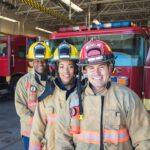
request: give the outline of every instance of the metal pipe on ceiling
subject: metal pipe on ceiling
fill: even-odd
[[[71,2],[70,0],[69,12],[69,18],[70,20],[72,16],[71,13],[71,8],[72,10],[71,6]]]
[[[91,15],[90,4],[88,7],[88,27],[90,28]]]
[[[70,25],[75,25],[76,24],[75,21],[70,20],[68,19],[63,15],[56,11],[49,8],[45,6],[40,4],[40,3],[33,0],[18,0],[21,2],[37,9],[39,9],[39,10],[44,12],[47,13],[47,14],[52,16],[64,22],[65,23],[72,24]]]

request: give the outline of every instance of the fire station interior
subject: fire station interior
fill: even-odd
[[[64,30],[64,28],[69,29],[68,27],[76,27],[81,26],[87,27],[87,30],[90,29],[91,25],[97,25],[111,23],[115,22],[119,23],[128,21],[133,24],[140,27],[147,27],[150,34],[150,1],[150,0],[84,0],[17,0],[0,0],[0,118],[0,149],[7,150],[24,150],[23,145],[20,134],[20,128],[19,119],[16,113],[14,103],[14,92],[16,83],[20,77],[16,76],[14,80],[10,81],[11,75],[9,74],[12,70],[15,72],[14,68],[8,68],[8,64],[14,65],[19,63],[14,60],[15,52],[14,48],[11,52],[9,52],[13,54],[11,56],[8,51],[7,45],[4,41],[4,36],[8,40],[12,38],[12,42],[16,40],[16,46],[20,41],[20,39],[26,39],[25,43],[32,43],[35,41],[43,41],[48,42],[53,34],[58,33],[60,29]],[[148,66],[150,66],[150,50],[146,54],[140,54],[143,52],[138,53],[134,56],[129,57],[128,55],[122,56],[124,59],[128,59],[128,64],[130,63],[133,65],[144,65],[144,58]],[[25,47],[23,45],[18,45],[19,52],[18,53],[18,58],[23,60],[26,57],[26,53],[24,51]],[[138,42],[144,43],[142,39],[139,35],[134,36]],[[149,49],[150,43],[150,36],[147,33],[149,41],[146,45],[147,49]],[[150,83],[145,87],[149,89],[146,94],[149,96],[150,87]],[[25,61],[23,61],[20,64],[21,68],[25,67]],[[8,55],[9,55],[8,61],[5,65],[4,60]],[[129,81],[119,80],[118,78],[118,82],[123,83]],[[121,37],[115,36],[111,38],[116,38],[115,41]],[[146,79],[150,74],[149,70],[146,77],[143,75]],[[124,41],[128,37],[123,37]],[[6,86],[4,82],[9,82]],[[137,90],[142,96],[142,92]],[[145,104],[150,108],[150,104]],[[135,90],[137,89],[136,85],[134,85]],[[117,54],[118,58],[121,54]],[[110,37],[103,37],[106,39]],[[142,72],[135,72],[140,74]],[[147,31],[144,31],[146,35]],[[82,41],[85,39],[79,39]],[[126,44],[126,50],[128,47]],[[122,33],[121,29],[119,32]],[[131,41],[126,41],[129,43]],[[115,80],[117,78],[112,78]],[[9,86],[10,82],[12,84]],[[11,37],[15,37],[14,39]],[[69,39],[67,36],[67,40]],[[2,59],[3,63],[1,63]],[[145,80],[143,84],[146,82]]]
[[[128,0],[74,0],[70,1],[76,5],[80,8],[73,8],[67,5],[64,0],[29,0],[29,2],[26,0],[0,0],[0,30],[1,34],[8,34],[37,35],[47,39],[49,38],[49,33],[43,32],[38,30],[38,28],[42,28],[49,31],[53,32],[57,32],[60,27],[71,26],[87,25],[92,24],[93,21],[97,21],[100,23],[105,23],[119,21],[124,21],[129,20],[139,24],[145,26],[149,25],[150,15],[149,17],[150,11],[150,0],[136,0],[132,1]],[[7,20],[3,17],[7,17],[15,20],[12,20],[13,22]],[[44,6],[40,10],[37,6],[37,2],[40,6]],[[46,11],[43,11],[45,7]]]

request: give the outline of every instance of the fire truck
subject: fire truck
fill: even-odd
[[[52,52],[63,40],[75,45],[79,51],[84,43],[89,39],[98,39],[106,42],[111,48],[116,58],[115,63],[115,69],[111,77],[112,81],[127,86],[135,91],[142,99],[145,106],[147,110],[150,110],[150,28],[137,26],[130,21],[125,21],[125,22],[103,23],[105,24],[92,25],[88,28],[85,26],[61,28],[59,31],[50,35],[50,43]]]
[[[25,74],[27,71],[27,65],[28,63],[26,59],[26,54],[29,47],[32,43],[37,41],[39,39],[36,37],[32,37],[21,35],[1,35],[0,38],[0,94],[4,94],[9,92],[13,93],[17,82],[21,76]]]

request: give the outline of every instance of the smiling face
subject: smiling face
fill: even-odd
[[[58,70],[59,76],[64,85],[68,85],[68,84],[72,83],[73,77],[74,79],[75,72],[75,68],[73,62],[69,60],[62,60],[58,62]]]
[[[100,65],[102,64],[99,64],[95,65],[90,65],[86,66],[86,71],[88,79],[92,86],[94,91],[97,92],[98,92],[104,89],[108,81],[112,70],[112,66],[106,64]]]
[[[33,67],[36,72],[40,74],[42,74],[46,71],[47,67],[47,60],[41,59],[37,59],[33,60]]]

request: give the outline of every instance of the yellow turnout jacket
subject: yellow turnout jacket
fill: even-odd
[[[102,92],[103,93],[94,94],[89,85],[83,90],[82,95],[82,100],[83,110],[84,114],[83,119],[79,120],[79,99],[76,91],[72,93],[67,101],[66,105],[61,112],[56,129],[56,150],[100,150],[100,146],[103,147],[103,150],[150,150],[150,115],[146,111],[141,101],[137,95],[131,90],[124,86],[119,85],[115,84],[111,84],[110,88]],[[104,97],[103,104],[102,103],[102,97]]]
[[[32,121],[36,106],[37,106],[37,101],[38,103],[37,97],[44,91],[46,83],[46,81],[41,81],[40,76],[37,75],[36,77],[39,79],[39,83],[35,78],[35,74],[37,74],[33,71],[32,71],[28,73],[27,74],[20,78],[17,84],[15,94],[15,103],[16,111],[19,117],[20,117],[21,131],[21,135],[25,136],[30,137],[30,133],[32,125]]]

